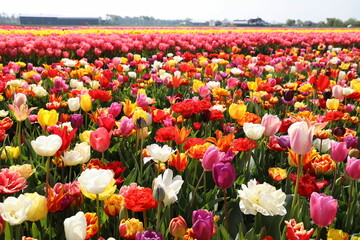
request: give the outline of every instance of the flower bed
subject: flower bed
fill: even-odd
[[[0,47],[3,62],[0,66],[0,120],[1,160],[0,189],[2,196],[0,207],[0,231],[6,239],[68,239],[199,239],[331,239],[355,239],[360,230],[359,198],[358,189],[360,154],[358,149],[360,82],[358,75],[360,51],[357,47],[358,31],[333,33],[325,30],[310,32],[260,29],[255,33],[225,29],[162,29],[162,34],[154,33],[160,29],[146,29],[147,33],[129,34],[130,29],[105,29],[109,34],[89,33],[100,29],[66,29],[62,31],[86,31],[81,33],[54,34],[47,36],[36,36],[35,31],[45,32],[49,29],[4,29]],[[28,57],[23,48],[31,49]],[[85,50],[83,55],[78,55],[79,49]],[[49,62],[57,57],[61,60]]]

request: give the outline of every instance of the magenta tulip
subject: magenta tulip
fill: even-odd
[[[304,154],[308,153],[311,149],[312,145],[313,133],[313,126],[309,127],[307,122],[302,121],[304,122],[296,122],[291,125],[288,130],[288,134],[290,139],[290,144],[291,148],[295,153],[300,154]]]
[[[212,169],[212,173],[213,179],[215,183],[218,187],[222,189],[226,189],[232,186],[236,178],[236,174],[235,169],[230,163],[217,163],[213,165]]]
[[[110,114],[115,118],[121,113],[122,108],[122,104],[115,102],[113,102],[110,106],[108,112]]]
[[[262,119],[261,124],[261,125],[265,127],[265,130],[263,134],[265,136],[272,136],[276,134],[280,128],[281,126],[281,121],[277,116],[265,114]]]
[[[310,213],[311,217],[315,224],[319,226],[320,227],[326,227],[328,226],[333,222],[337,212],[338,205],[338,201],[331,196],[328,196],[322,193],[320,194],[316,192],[311,193],[310,202]]]
[[[348,154],[348,151],[346,142],[339,142],[331,141],[330,145],[331,147],[331,151],[330,155],[332,159],[336,162],[340,162],[344,161]]]
[[[192,218],[193,224],[192,228],[194,233],[194,236],[199,240],[209,240],[213,236],[214,224],[213,214],[211,212],[201,209],[200,210],[194,211],[193,210]]]
[[[212,145],[210,145],[204,154],[202,160],[202,165],[205,171],[212,171],[212,168],[215,163],[218,163],[224,158],[225,154],[225,153],[220,151],[216,146]]]
[[[352,157],[353,158],[348,157],[346,165],[346,172],[349,177],[353,179],[360,179],[360,159],[359,159]]]

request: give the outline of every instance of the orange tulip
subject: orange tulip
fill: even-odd
[[[175,130],[175,142],[179,145],[183,144],[189,135],[191,131],[191,129],[187,130],[185,129],[187,128],[183,127],[182,126],[181,131],[176,125]]]

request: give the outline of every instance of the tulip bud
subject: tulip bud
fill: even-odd
[[[348,156],[352,158],[352,157],[357,158],[359,158],[360,156],[360,150],[356,149],[351,149],[349,152]]]
[[[179,216],[175,218],[173,218],[170,222],[169,227],[169,231],[172,236],[176,238],[180,238],[184,236],[186,232],[187,226],[186,222],[183,217]]]
[[[153,194],[154,200],[158,202],[162,202],[165,198],[165,191],[163,187],[159,185],[157,186],[156,186],[153,192]]]

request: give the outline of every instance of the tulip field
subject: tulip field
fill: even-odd
[[[0,26],[0,239],[77,240],[91,239],[114,240],[126,239],[147,240],[217,240],[307,240],[311,239],[360,240],[360,153],[358,140],[360,104],[360,29],[216,28],[169,28],[87,27],[72,28]]]

